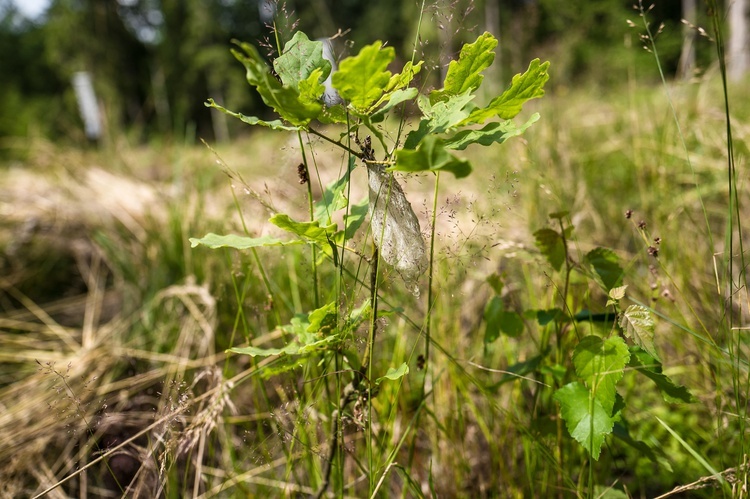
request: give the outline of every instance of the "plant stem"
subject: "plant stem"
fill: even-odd
[[[297,132],[302,158],[302,163],[305,169],[307,190],[308,205],[310,221],[314,221],[314,208],[310,172],[301,133],[300,131]],[[314,308],[317,309],[320,307],[318,284],[317,257],[317,246],[311,243],[311,260],[313,287]]]

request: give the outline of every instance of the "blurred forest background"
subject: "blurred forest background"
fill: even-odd
[[[40,16],[28,19],[13,0],[0,0],[0,137],[0,155],[22,154],[23,147],[10,138],[33,136],[74,143],[86,141],[71,82],[74,73],[84,71],[91,73],[104,120],[104,142],[125,136],[135,143],[166,139],[191,142],[199,138],[224,142],[246,128],[239,122],[211,112],[203,103],[210,96],[229,108],[249,114],[261,114],[261,101],[244,82],[244,72],[228,51],[232,38],[266,46],[270,57],[276,44],[270,26],[276,14],[282,45],[297,28],[316,38],[333,38],[335,56],[341,58],[378,38],[395,47],[401,60],[410,58],[421,4],[415,0],[288,0],[281,2],[262,0],[52,0]],[[438,84],[443,69],[462,44],[486,29],[501,40],[491,78],[500,90],[531,58],[540,57],[553,62],[554,74],[548,90],[559,93],[583,83],[616,92],[632,76],[647,80],[659,77],[652,57],[640,48],[639,33],[626,20],[638,18],[632,0],[608,0],[572,2],[565,0],[443,0],[427,2],[417,55],[427,61],[431,70],[423,72],[421,84],[428,88]],[[657,41],[667,77],[692,78],[710,69],[715,49],[696,27],[706,25],[705,5],[695,0],[657,2],[650,14],[655,30],[663,23]]]

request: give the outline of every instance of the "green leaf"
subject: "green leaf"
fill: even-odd
[[[209,98],[205,105],[207,107],[215,108],[223,113],[239,119],[244,122],[250,125],[258,125],[267,127],[273,130],[293,131],[297,131],[302,128],[298,126],[291,126],[285,125],[281,120],[265,121],[253,116],[247,116],[243,114],[233,112],[217,104],[213,99]]]
[[[393,47],[382,48],[382,42],[378,41],[365,47],[356,55],[345,59],[339,64],[339,70],[332,75],[332,85],[339,93],[342,98],[346,99],[355,110],[363,114],[367,113],[373,105],[382,95],[391,78],[391,73],[386,69],[395,56],[395,51]]]
[[[481,72],[491,65],[495,56],[494,50],[499,42],[490,33],[486,32],[477,38],[475,42],[463,45],[458,60],[450,62],[446,76],[443,89],[434,91],[430,95],[430,101],[433,103],[448,99],[452,96],[474,91],[481,85],[483,78]]]
[[[437,134],[445,132],[461,123],[469,114],[466,106],[475,96],[467,92],[463,94],[454,96],[439,102],[427,109],[422,110],[426,117],[420,121],[419,128],[409,133],[404,145],[404,149],[413,149],[431,134]]]
[[[562,310],[558,308],[553,309],[539,310],[527,310],[529,318],[536,320],[539,325],[543,327],[552,322],[556,320],[564,315]]]
[[[424,61],[420,61],[415,65],[409,60],[404,66],[401,72],[394,75],[389,79],[389,81],[384,90],[385,94],[384,95],[379,103],[380,104],[385,101],[385,99],[389,98],[389,94],[400,89],[406,88],[420,71]]]
[[[609,290],[608,295],[608,300],[606,304],[607,307],[611,305],[616,305],[625,297],[625,293],[628,286],[626,285],[615,287]]]
[[[242,250],[256,247],[271,246],[283,246],[288,245],[303,244],[303,242],[298,240],[286,241],[268,236],[256,238],[234,235],[218,235],[213,233],[209,233],[202,238],[189,238],[192,248],[202,245],[215,249],[223,247],[227,247]]]
[[[306,34],[302,32],[296,32],[290,41],[285,44],[283,54],[274,60],[273,65],[283,84],[292,88],[300,90],[299,86],[301,82],[307,80],[311,75],[316,74],[315,82],[320,83],[328,77],[331,71],[331,63],[323,57],[323,43],[319,41],[310,41]]]
[[[367,214],[369,210],[369,200],[367,197],[358,203],[350,206],[349,213],[345,221],[346,226],[344,234],[347,240],[352,239],[365,220]]]
[[[511,337],[517,337],[523,332],[524,324],[520,315],[515,312],[505,310],[500,296],[495,296],[486,304],[484,315],[485,325],[485,334],[484,343],[488,344],[493,342],[499,337],[500,331]]]
[[[548,228],[538,230],[534,234],[536,245],[553,268],[558,272],[565,261],[565,248],[563,239],[559,233]]]
[[[612,432],[614,421],[596,398],[580,382],[573,382],[557,390],[553,397],[561,406],[561,415],[571,436],[588,450],[594,460],[598,460],[603,442],[606,435]]]
[[[445,147],[449,149],[462,150],[475,143],[480,145],[487,146],[497,143],[499,144],[504,142],[510,138],[521,135],[534,123],[539,120],[539,113],[534,113],[529,120],[520,127],[518,127],[511,121],[489,123],[479,130],[463,130],[451,137],[445,140]]]
[[[671,403],[692,403],[698,401],[684,386],[678,385],[662,372],[662,364],[642,349],[634,346],[630,348],[631,356],[629,365],[648,378],[652,380],[660,391],[665,401]]]
[[[544,93],[543,87],[549,78],[548,70],[550,62],[540,63],[539,59],[534,59],[525,73],[514,76],[510,86],[505,92],[491,101],[487,107],[474,110],[466,120],[465,124],[482,123],[495,116],[501,119],[511,119],[520,113],[524,104],[531,99],[543,97]]]
[[[640,347],[653,357],[655,360],[660,361],[654,345],[655,324],[649,310],[643,306],[637,305],[630,305],[621,315],[619,323],[626,336],[632,339],[636,345]]]
[[[596,248],[585,255],[584,260],[591,268],[604,288],[608,291],[615,287],[621,286],[624,271],[619,264],[619,257],[611,250],[604,248]]]
[[[295,343],[291,343],[282,348],[260,348],[251,346],[243,347],[236,347],[228,349],[227,352],[230,352],[245,355],[265,357],[276,355],[288,354],[292,355],[297,353],[299,349],[299,345]]]
[[[403,102],[414,99],[418,94],[418,89],[412,87],[412,88],[397,90],[390,94],[389,98],[385,106],[379,108],[376,112],[371,115],[370,120],[373,123],[377,123],[382,122],[390,109]]]
[[[660,448],[653,448],[641,441],[634,439],[630,434],[627,428],[621,423],[615,423],[612,433],[614,437],[638,451],[641,456],[645,457],[654,463],[658,464],[670,472],[673,470],[670,463]]]
[[[447,152],[441,139],[433,135],[429,135],[420,143],[416,150],[402,149],[396,151],[396,164],[388,170],[391,171],[417,172],[422,171],[447,171],[454,174],[455,178],[462,178],[468,176],[471,171],[471,166],[468,161],[459,159]]]
[[[243,51],[232,49],[233,55],[246,67],[246,78],[249,84],[255,87],[266,105],[272,108],[285,120],[294,125],[305,126],[320,114],[323,108],[322,102],[301,101],[298,90],[291,86],[284,86],[272,75],[268,66],[253,46],[242,42],[236,43]]]
[[[485,329],[484,344],[486,345],[494,342],[500,336],[501,326],[500,328],[501,316],[504,310],[504,306],[501,297],[496,295],[489,300],[485,306],[483,318],[485,322]]]
[[[623,339],[619,336],[613,336],[606,340],[596,336],[587,336],[582,339],[576,347],[573,356],[573,362],[578,376],[584,379],[589,389],[611,417],[614,408],[616,393],[616,384],[623,376],[625,367],[629,361],[630,353]]]
[[[307,103],[316,103],[322,96],[325,91],[325,86],[320,81],[320,76],[323,72],[318,68],[313,71],[313,72],[308,78],[300,81],[299,84],[299,96],[300,102]]]
[[[306,332],[324,336],[329,336],[336,327],[338,315],[337,311],[336,302],[330,302],[322,307],[310,312],[308,317],[309,323]]]
[[[352,157],[349,162],[348,168],[340,178],[327,185],[319,201],[314,204],[314,219],[323,224],[332,224],[332,214],[346,207],[348,201],[345,195],[350,179],[351,172],[356,168],[355,158]]]
[[[406,363],[402,363],[397,369],[390,367],[384,376],[376,379],[375,384],[378,385],[385,380],[390,380],[395,381],[403,377],[409,373],[409,368]]]
[[[307,242],[317,243],[324,247],[327,247],[329,238],[332,237],[336,230],[336,223],[321,227],[317,220],[312,222],[297,222],[293,220],[286,214],[275,214],[268,220],[273,224],[286,231],[293,233]]]
[[[490,285],[497,295],[501,295],[504,284],[502,278],[498,274],[494,273],[489,275],[486,279],[489,285]]]

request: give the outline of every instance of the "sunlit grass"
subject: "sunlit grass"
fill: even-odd
[[[0,373],[0,476],[7,495],[35,495],[71,476],[49,495],[118,496],[132,476],[115,467],[129,465],[147,498],[157,490],[180,497],[313,494],[320,485],[328,451],[334,384],[318,376],[331,366],[305,365],[279,376],[268,376],[284,362],[224,354],[224,349],[246,343],[266,347],[280,344],[279,325],[313,307],[309,251],[258,251],[258,255],[191,249],[187,239],[210,231],[242,233],[237,205],[253,235],[267,234],[269,210],[222,173],[214,155],[204,147],[136,148],[81,152],[38,143],[22,167],[10,165],[2,174],[4,222]],[[593,96],[582,91],[549,96],[534,105],[543,118],[523,136],[499,148],[482,150],[473,160],[476,172],[464,182],[442,182],[437,216],[436,291],[433,309],[432,382],[427,405],[420,397],[424,371],[418,369],[419,333],[427,306],[386,274],[381,287],[383,308],[399,312],[382,319],[374,356],[378,373],[408,360],[412,372],[399,384],[385,384],[373,401],[374,479],[382,496],[436,492],[449,496],[542,497],[586,493],[577,485],[588,460],[583,449],[567,446],[564,463],[557,460],[555,407],[543,385],[551,378],[510,377],[504,370],[538,355],[544,330],[531,320],[519,338],[503,337],[485,349],[482,313],[491,290],[485,279],[493,272],[503,279],[506,306],[519,311],[557,306],[556,279],[535,247],[532,232],[551,223],[549,213],[569,210],[576,253],[601,245],[617,251],[627,269],[628,294],[658,311],[657,343],[667,373],[692,391],[699,403],[670,405],[628,373],[621,387],[632,435],[661,450],[671,468],[653,463],[612,439],[595,468],[596,483],[651,498],[708,474],[687,449],[696,449],[718,472],[737,464],[742,435],[732,435],[731,378],[720,352],[727,339],[715,335],[721,317],[714,266],[722,249],[708,247],[707,230],[720,242],[728,203],[720,94],[713,75],[705,81],[671,88],[696,176],[689,171],[660,88]],[[220,157],[273,206],[303,216],[307,208],[304,188],[297,181],[298,143],[262,133],[216,149]],[[330,493],[359,496],[367,487],[361,420],[347,420],[343,436],[345,459]],[[408,179],[405,189],[425,227],[431,211],[431,177]],[[738,165],[746,165],[750,127],[739,87],[734,109]],[[581,303],[601,306],[602,297],[583,280],[571,282]],[[323,143],[314,142],[321,172],[341,166]],[[362,353],[366,331],[351,338],[351,348]],[[322,272],[324,292],[339,277]],[[705,202],[710,228],[703,221],[697,192]],[[658,261],[646,251],[660,237]],[[666,428],[674,430],[687,445],[675,441]],[[61,266],[46,266],[56,254]]]

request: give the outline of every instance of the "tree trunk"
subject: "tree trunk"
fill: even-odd
[[[689,24],[684,26],[683,33],[683,41],[681,54],[678,67],[677,76],[679,79],[686,80],[690,79],[695,68],[696,60],[695,47],[697,18],[696,20],[696,0],[682,0],[682,15],[684,20]]]
[[[737,81],[745,75],[750,67],[750,34],[748,31],[748,0],[727,0],[728,4],[729,30],[728,53],[728,75],[730,80]]]

